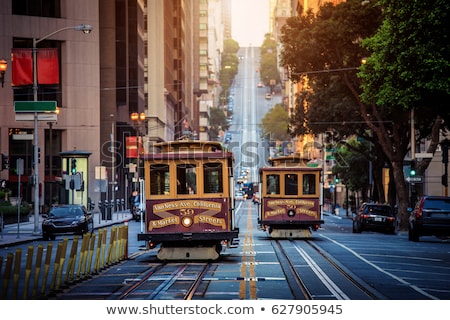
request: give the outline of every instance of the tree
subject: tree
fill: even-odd
[[[277,62],[277,43],[270,34],[266,34],[262,45],[260,49],[261,50],[260,65],[260,75],[261,79],[264,83],[267,86],[271,85],[270,80],[274,80],[276,83],[280,83],[280,75],[277,68],[278,63]],[[271,87],[272,91],[275,89]]]
[[[237,53],[239,49],[239,43],[232,39],[226,39],[224,42],[224,49],[222,55],[221,68],[220,72],[219,79],[222,89],[222,94],[224,98],[227,98],[229,89],[238,71],[239,60],[237,56]]]
[[[221,131],[225,131],[229,129],[229,125],[226,118],[224,111],[219,107],[212,107],[210,110],[210,122],[209,135],[211,140],[217,140],[219,136],[219,132]]]
[[[430,143],[427,152],[434,153],[438,145],[441,129],[447,130],[450,119],[448,108],[450,93],[450,45],[448,20],[450,15],[450,3],[444,0],[422,2],[416,1],[402,3],[383,0],[379,4],[383,7],[383,23],[376,34],[362,42],[370,54],[360,73],[363,91],[360,104],[363,116],[371,129],[382,142],[381,147],[392,164],[394,180],[399,198],[399,212],[402,213],[401,227],[406,227],[408,218],[406,211],[408,200],[408,192],[404,180],[403,167],[410,131],[408,124],[411,109],[415,109],[415,126],[418,130],[418,137],[414,131],[414,142],[419,138],[429,138]],[[382,112],[392,115],[393,125],[390,129],[376,124],[367,117],[371,114],[379,119]],[[424,159],[417,166],[418,172],[423,173],[432,159]],[[411,198],[411,205],[415,204]]]
[[[287,128],[288,126],[289,116],[282,104],[277,104],[265,114],[261,121],[260,126],[263,132],[262,136],[270,135],[270,139],[273,140],[285,141],[289,139]]]
[[[332,125],[342,131],[351,129],[358,134],[370,133],[373,144],[379,146],[392,170],[397,196],[402,228],[407,227],[408,192],[403,173],[404,158],[409,149],[410,135],[409,117],[412,106],[416,111],[416,128],[420,129],[420,136],[431,138],[429,152],[435,153],[443,118],[448,119],[448,111],[443,106],[448,104],[449,92],[449,43],[447,22],[450,7],[444,0],[427,3],[414,1],[406,3],[383,0],[379,2],[381,6],[356,0],[350,0],[334,6],[330,4],[323,5],[316,17],[310,12],[301,17],[290,19],[283,31],[283,45],[282,60],[291,72],[290,78],[301,82],[306,74],[311,89],[298,106],[304,122],[296,128],[318,129]],[[322,103],[329,108],[322,108],[322,119],[334,119],[334,121],[320,121],[315,125],[308,112],[304,112],[306,100],[308,110],[320,108]],[[354,70],[363,58],[368,62],[362,66],[358,77]],[[361,126],[355,125],[362,118],[366,130],[362,131]],[[424,162],[418,166],[419,173],[428,165]]]
[[[283,65],[287,67],[290,79],[301,84],[301,90],[296,94],[295,109],[290,119],[291,135],[296,136],[313,133],[323,133],[330,130],[338,134],[337,140],[345,140],[350,136],[356,134],[371,142],[373,146],[371,154],[356,154],[363,152],[360,148],[351,148],[354,157],[363,157],[375,164],[380,158],[380,165],[374,165],[380,172],[372,176],[381,176],[381,169],[385,163],[383,155],[379,153],[380,148],[376,148],[377,140],[367,129],[367,124],[363,121],[358,104],[359,97],[354,95],[353,91],[358,91],[360,82],[357,76],[357,70],[363,58],[367,56],[367,51],[360,46],[361,39],[374,34],[381,23],[381,11],[373,6],[361,6],[361,2],[355,1],[349,1],[337,6],[329,4],[322,7],[316,16],[311,10],[301,16],[288,19],[287,24],[283,28],[281,60]],[[377,199],[384,202],[384,194],[377,191],[381,189],[381,184],[375,187]],[[366,196],[367,184],[360,190]],[[363,166],[366,171],[369,166]]]

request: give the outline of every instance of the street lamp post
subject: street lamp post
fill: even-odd
[[[0,59],[0,78],[1,86],[4,87],[4,79],[7,68],[7,61],[4,59]]]
[[[39,170],[38,155],[39,151],[38,136],[38,112],[34,112],[34,154],[33,158],[34,160],[33,165],[34,175],[33,179],[34,183],[34,230],[33,234],[40,234],[39,227]],[[32,57],[33,59],[33,101],[38,101],[38,93],[37,70],[37,44],[46,39],[60,32],[71,29],[78,31],[81,31],[86,34],[90,33],[94,28],[90,25],[81,24],[76,26],[67,27],[59,29],[45,36],[38,39],[34,38],[33,39]]]
[[[111,168],[111,214],[115,213],[114,212],[115,196],[115,149],[114,151],[115,132],[114,127],[115,129],[114,114],[110,114],[111,120],[111,157],[112,161]]]

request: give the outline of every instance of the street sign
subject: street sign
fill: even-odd
[[[55,122],[57,121],[57,114],[55,113],[37,113],[37,119],[38,121]],[[15,120],[18,121],[34,121],[34,113],[29,113],[21,112],[15,114]]]
[[[12,140],[33,140],[33,134],[13,134],[12,136]]]
[[[28,113],[33,112],[31,113],[38,112],[56,112],[57,108],[56,101],[15,101],[14,104],[15,112],[24,112]]]
[[[415,157],[418,158],[433,158],[433,154],[432,153],[428,153],[425,152],[421,153],[415,153]]]
[[[408,176],[407,178],[406,176],[406,181],[410,183],[423,183],[423,177],[421,176]]]

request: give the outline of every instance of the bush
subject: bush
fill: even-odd
[[[0,203],[0,215],[3,215],[4,225],[9,224],[17,223],[17,218],[18,208],[17,206],[13,206],[8,202],[4,202]],[[23,202],[20,208],[20,222],[28,222],[29,220],[29,214],[31,209],[31,205],[25,202]]]

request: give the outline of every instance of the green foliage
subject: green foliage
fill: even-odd
[[[428,137],[431,132],[437,116],[444,118],[444,127],[449,129],[450,115],[448,107],[450,96],[450,28],[448,22],[450,18],[450,2],[444,0],[396,2],[383,0],[379,2],[383,6],[384,21],[377,33],[372,37],[364,40],[363,44],[370,54],[360,74],[364,91],[361,96],[364,102],[387,108],[393,112],[415,108],[417,128],[420,128],[421,137]]]
[[[280,83],[280,75],[278,71],[277,46],[276,41],[272,38],[270,34],[266,34],[262,45],[260,49],[261,50],[260,67],[260,77],[266,87],[270,85],[270,80],[275,80],[275,83]]]
[[[281,53],[282,64],[286,66],[290,72],[290,79],[303,84],[304,89],[297,94],[295,111],[292,115],[290,126],[292,136],[305,134],[311,132],[317,133],[324,132],[332,128],[344,136],[359,132],[364,133],[366,127],[362,120],[358,103],[358,95],[361,91],[359,87],[360,82],[357,76],[357,69],[361,64],[362,58],[367,56],[367,52],[360,45],[361,39],[375,33],[376,29],[380,24],[380,10],[370,6],[361,6],[361,1],[350,0],[335,6],[329,3],[321,7],[316,16],[310,11],[301,16],[289,18],[286,24],[282,29],[282,37],[283,49]]]
[[[359,142],[356,138],[351,138],[344,144],[340,144],[337,152],[335,156],[337,160],[337,164],[333,169],[333,173],[339,176],[350,190],[355,191],[366,190],[368,183],[368,177],[369,159],[364,155],[369,154],[369,144],[367,141]]]
[[[265,114],[261,121],[260,126],[263,132],[261,136],[270,135],[271,140],[287,141],[289,137],[287,129],[289,120],[289,116],[287,112],[282,104],[277,104],[270,110]]]
[[[225,114],[222,108],[218,107],[214,107],[210,109],[210,127],[209,131],[210,139],[213,140],[217,140],[219,133],[221,130],[225,131],[229,129],[229,125],[226,118]]]
[[[219,79],[222,89],[222,96],[226,98],[228,94],[229,89],[238,71],[239,60],[237,56],[237,53],[239,49],[239,45],[235,40],[231,39],[226,39],[224,42],[224,50],[222,54],[221,68],[220,72]]]

